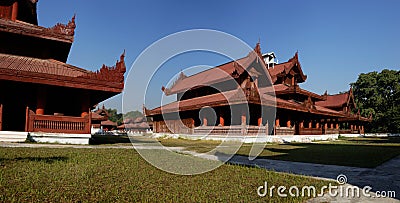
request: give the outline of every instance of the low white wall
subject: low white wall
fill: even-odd
[[[54,133],[49,133],[31,132],[30,135],[30,139],[32,139],[32,141],[39,142],[53,143],[68,144],[89,144],[89,139],[91,138],[91,134],[74,134]]]
[[[0,131],[0,141],[5,142],[25,142],[26,139],[28,134],[27,132],[23,132],[9,131]]]
[[[232,136],[210,135],[207,136],[201,135],[177,134],[153,133],[152,138],[162,138],[160,137],[168,138],[174,138],[176,139],[180,137],[186,139],[198,140],[199,139],[207,140],[228,141],[233,141],[247,143],[260,143],[271,142],[282,143],[299,142],[303,142],[303,143],[315,141],[334,140],[339,138],[339,134],[322,135],[284,135],[278,136],[274,135],[268,136],[262,135],[264,136]]]
[[[400,136],[400,134],[383,133],[382,133],[370,133],[363,135],[366,137],[389,137]]]
[[[341,137],[353,138],[356,137],[363,137],[363,135],[361,134],[340,134]]]

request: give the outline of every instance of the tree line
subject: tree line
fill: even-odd
[[[400,70],[391,70],[385,69],[380,72],[375,71],[367,73],[361,73],[358,77],[357,81],[351,84],[357,107],[359,109],[362,116],[369,117],[372,113],[372,121],[366,125],[366,132],[376,133],[381,132],[400,133]]]
[[[108,118],[109,120],[117,123],[117,125],[121,125],[123,123],[123,119],[130,118],[136,119],[135,118],[143,116],[144,115],[140,112],[136,110],[137,111],[130,111],[125,114],[121,113],[118,113],[117,109],[113,109],[109,108],[108,110],[107,108],[108,115],[109,117]]]

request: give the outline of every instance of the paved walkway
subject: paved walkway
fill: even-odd
[[[373,169],[342,166],[316,164],[264,159],[257,159],[250,161],[248,157],[240,156],[235,156],[227,162],[236,164],[259,167],[274,171],[297,174],[332,180],[336,180],[337,176],[341,174],[345,175],[347,178],[347,184],[353,185],[362,188],[366,186],[372,187],[372,192],[389,191],[395,191],[396,199],[382,198],[369,198],[365,197],[357,198],[331,197],[327,195],[309,200],[309,202],[399,202],[400,196],[400,156],[397,157]],[[39,148],[43,147],[52,148],[118,148],[129,149],[133,148],[132,145],[123,145],[119,146],[113,145],[70,145],[48,144],[11,143],[0,142],[0,147],[26,147]],[[182,147],[172,147],[171,150],[177,151],[213,160],[219,160],[223,157],[220,156],[199,154],[191,151],[184,151]],[[159,149],[159,146],[155,146],[143,144],[135,144],[135,147],[139,147],[145,149]]]
[[[257,159],[250,162],[247,157],[239,156],[235,156],[228,162],[233,163],[254,166],[276,171],[316,177],[320,178],[336,180],[337,176],[341,174],[345,175],[347,178],[347,183],[361,188],[368,186],[372,187],[371,191],[376,192],[387,191],[395,191],[396,199],[400,199],[400,156],[397,157],[373,169],[352,167],[328,165],[294,162],[282,161],[277,160]],[[314,199],[310,202],[335,202],[333,201],[344,202],[400,202],[399,200],[384,198],[352,198],[329,197],[329,195],[325,195],[324,197]]]

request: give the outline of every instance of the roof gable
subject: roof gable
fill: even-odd
[[[290,74],[293,74],[293,72],[297,75],[296,80],[297,83],[302,83],[303,81],[304,83],[307,78],[307,76],[303,73],[301,65],[298,58],[298,52],[296,52],[294,56],[286,62],[284,63],[274,65],[273,68],[269,68],[268,70],[270,74],[273,83],[275,83],[278,79],[278,77]]]
[[[247,70],[252,76],[259,75],[260,70],[256,70],[253,66],[249,67],[253,62],[260,63],[266,71],[264,60],[262,58],[260,45],[258,42],[256,46],[247,56],[237,60],[232,61],[201,72],[190,76],[186,76],[181,74],[178,78],[172,85],[170,88],[162,87],[162,89],[166,95],[170,95],[182,92],[197,87],[206,86],[217,83],[229,80],[237,77]]]

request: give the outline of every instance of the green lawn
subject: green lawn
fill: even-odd
[[[157,140],[163,145],[169,147],[185,147],[186,150],[202,153],[208,152],[220,145],[221,143],[220,141],[204,140],[198,140],[178,139],[165,139],[161,138]]]
[[[260,202],[268,201],[279,202],[301,202],[308,198],[279,198],[276,194],[272,197],[258,197],[256,189],[267,180],[269,185],[284,186],[288,188],[293,185],[300,187],[307,185],[312,185],[318,188],[329,183],[328,182],[300,176],[267,171],[263,169],[226,164],[213,171],[199,175],[185,176],[169,174],[155,168],[142,159],[134,149],[83,149],[63,148],[59,149],[41,148],[0,148],[0,202],[92,202],[96,201],[107,202],[121,201],[134,202],[142,201],[151,202],[203,202],[208,201],[235,202],[247,202],[251,201]]]
[[[279,144],[267,144],[263,151],[258,157],[259,158],[314,163],[348,166],[371,168],[373,168],[399,155],[400,155],[400,137],[390,137],[388,138],[344,138],[336,141],[313,143],[301,143]],[[199,152],[208,151],[205,149],[212,149],[219,144],[219,142],[211,141],[192,141],[180,139],[158,139],[164,146],[186,146],[188,150],[193,150]],[[243,144],[242,146],[236,154],[239,155],[248,156],[250,150],[252,146],[251,144]]]

